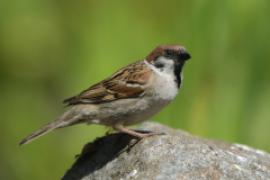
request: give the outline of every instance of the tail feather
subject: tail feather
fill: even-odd
[[[35,131],[23,139],[22,140],[19,144],[20,145],[22,145],[27,144],[36,139],[54,130],[55,129],[59,128],[59,122],[57,121],[53,122],[52,122],[46,125]]]
[[[81,122],[79,121],[77,121],[81,118],[80,114],[78,115],[76,111],[76,108],[73,108],[68,111],[67,111],[55,121],[51,122],[46,125],[35,131],[31,134],[24,138],[19,144],[19,145],[23,145],[28,143],[50,132],[56,129],[57,129],[73,125]]]

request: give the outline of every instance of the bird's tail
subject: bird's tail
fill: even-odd
[[[57,125],[59,124],[59,121],[55,121],[53,122],[52,122],[46,125],[35,131],[26,137],[22,139],[22,140],[19,144],[19,145],[23,145],[29,143],[34,140],[58,128],[62,126]]]
[[[55,121],[51,122],[46,125],[35,131],[34,132],[23,139],[22,140],[19,144],[19,145],[23,145],[29,143],[34,140],[56,129],[57,129],[69,126],[75,124],[76,124],[76,120],[80,119],[79,118],[79,116],[74,116],[72,109],[69,111],[68,111],[61,116],[60,118]]]

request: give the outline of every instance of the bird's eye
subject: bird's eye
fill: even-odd
[[[169,57],[173,56],[173,52],[169,50],[168,50],[166,51],[165,52],[165,56]]]

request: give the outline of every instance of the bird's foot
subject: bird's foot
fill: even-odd
[[[128,134],[137,138],[141,139],[152,136],[159,135],[165,135],[165,133],[161,132],[155,132],[144,130],[137,130],[129,129],[125,127],[122,125],[117,125],[113,127],[115,128],[114,129],[118,131],[123,133]]]

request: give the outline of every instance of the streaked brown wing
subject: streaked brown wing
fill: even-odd
[[[65,100],[64,102],[68,105],[83,104],[93,104],[104,103],[112,101],[119,99],[129,98],[133,98],[144,95],[144,86],[148,81],[151,75],[152,71],[141,61],[130,65],[118,71],[109,78],[104,80],[99,83],[94,85],[82,92],[78,95]]]

